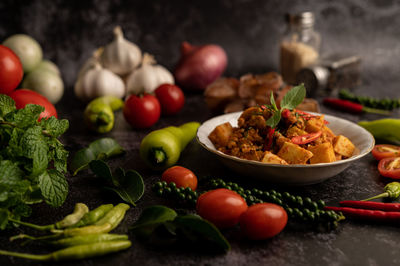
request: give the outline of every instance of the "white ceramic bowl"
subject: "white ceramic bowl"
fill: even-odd
[[[225,166],[245,176],[256,178],[263,181],[280,184],[301,185],[311,184],[321,182],[340,173],[348,167],[355,161],[361,158],[370,152],[375,145],[375,141],[373,137],[368,131],[354,123],[344,119],[328,115],[324,117],[329,123],[328,127],[337,135],[341,134],[350,139],[356,147],[353,156],[347,159],[329,163],[323,163],[308,165],[290,165],[268,164],[260,162],[243,159],[225,154],[217,150],[209,139],[208,136],[216,126],[229,121],[233,127],[237,127],[237,120],[242,112],[236,112],[215,117],[203,123],[199,128],[197,132],[197,140],[201,146],[218,157]]]

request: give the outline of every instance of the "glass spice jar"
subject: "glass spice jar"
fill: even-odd
[[[280,71],[285,82],[289,84],[295,85],[297,72],[304,67],[315,64],[319,57],[319,52],[321,40],[320,34],[314,30],[314,24],[315,20],[313,12],[304,12],[299,14],[288,14],[286,18],[288,25],[287,29],[280,42]]]

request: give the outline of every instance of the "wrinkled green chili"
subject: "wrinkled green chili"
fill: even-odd
[[[120,241],[112,241],[96,243],[92,244],[80,245],[69,247],[53,252],[54,253],[40,255],[32,254],[21,253],[3,250],[0,250],[0,255],[4,255],[11,256],[28,259],[42,261],[53,261],[76,260],[83,259],[100,256],[116,252],[127,249],[131,246],[131,241],[127,240],[122,240]]]

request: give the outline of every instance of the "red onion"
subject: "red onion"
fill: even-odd
[[[222,47],[213,44],[198,46],[193,46],[187,42],[183,42],[181,48],[181,57],[175,69],[174,74],[177,83],[183,88],[197,90],[203,90],[214,81],[221,76],[227,65],[227,56]]]

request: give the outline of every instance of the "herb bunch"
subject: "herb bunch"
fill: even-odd
[[[292,110],[297,107],[300,103],[302,103],[306,95],[306,90],[303,83],[299,85],[294,87],[286,93],[281,102],[280,103],[280,108],[278,109],[272,92],[271,94],[270,101],[271,105],[267,105],[266,108],[270,109],[273,113],[273,114],[266,122],[266,124],[272,128],[276,128],[276,127],[279,123],[281,119],[281,115],[283,110],[287,109]]]
[[[17,110],[14,101],[8,96],[1,94],[0,99],[0,229],[6,228],[9,223],[9,219],[18,220],[22,217],[28,217],[31,213],[30,205],[44,201],[48,204],[55,207],[62,205],[66,198],[68,191],[68,184],[64,175],[67,170],[67,160],[68,154],[63,145],[58,139],[69,127],[68,119],[59,120],[54,117],[38,120],[40,113],[44,111],[43,106],[28,104],[22,109]]]

